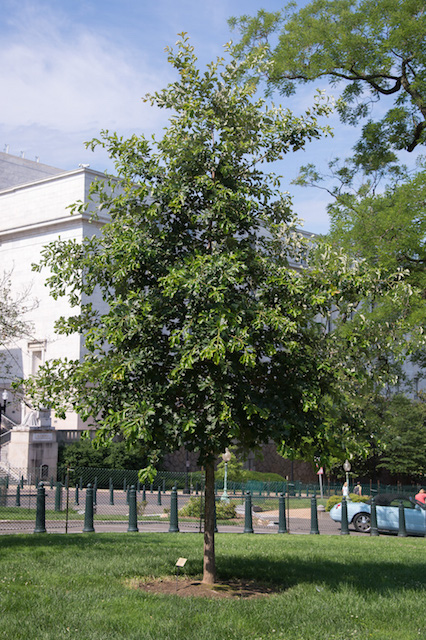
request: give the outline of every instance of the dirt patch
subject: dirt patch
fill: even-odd
[[[248,599],[268,596],[279,592],[279,589],[253,582],[236,580],[227,582],[218,582],[213,585],[209,585],[187,578],[180,578],[177,580],[173,578],[163,578],[147,582],[138,580],[133,580],[130,586],[145,592],[154,594],[177,595],[181,597],[199,597],[217,599]]]

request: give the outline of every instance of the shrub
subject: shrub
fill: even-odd
[[[186,517],[194,517],[200,519],[204,514],[204,502],[201,497],[191,497],[187,504],[179,510],[179,515]],[[231,519],[236,517],[235,505],[232,503],[227,503],[219,501],[216,504],[216,515],[217,519]]]
[[[191,497],[184,507],[179,510],[179,515],[187,517],[193,517],[200,518],[201,516],[202,502],[201,497]]]
[[[147,505],[147,501],[145,500],[140,500],[142,501],[138,501],[137,508],[137,512],[139,516],[143,516],[145,509]]]
[[[216,515],[217,519],[222,520],[231,519],[236,517],[236,511],[235,506],[232,502],[228,503],[218,501],[216,504]]]

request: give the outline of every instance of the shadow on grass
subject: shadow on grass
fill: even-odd
[[[112,552],[119,542],[126,548],[133,545],[136,546],[143,546],[145,542],[151,548],[154,540],[157,546],[171,546],[170,542],[172,539],[168,538],[168,543],[164,545],[165,533],[159,533],[145,532],[126,534],[122,532],[116,533],[98,533],[94,532],[84,533],[80,533],[70,532],[69,534],[54,532],[47,532],[49,533],[37,534],[30,533],[3,535],[0,538],[0,551],[21,547],[30,548],[38,548],[42,546],[68,548],[74,547],[80,549],[91,548],[96,545],[97,547],[102,546],[106,548],[110,547]],[[177,539],[180,535],[173,534]],[[186,536],[188,534],[180,534]]]
[[[380,594],[398,592],[402,589],[426,590],[426,564],[423,547],[417,545],[415,556],[407,545],[390,549],[376,545],[361,550],[362,556],[351,557],[353,549],[347,545],[341,548],[319,548],[311,538],[308,544],[297,536],[301,542],[300,549],[297,541],[288,552],[283,546],[278,551],[272,547],[261,553],[253,548],[247,556],[247,550],[242,537],[238,536],[241,540],[241,548],[232,553],[220,551],[216,553],[217,577],[221,582],[237,580],[254,582],[271,586],[278,591],[284,591],[300,584],[310,584],[335,590],[346,584],[361,593],[367,592]],[[121,555],[135,554],[141,563],[138,568],[143,571],[143,551],[146,547],[151,560],[156,556],[164,562],[165,557],[170,557],[170,576],[174,571],[174,558],[186,553],[190,559],[185,568],[185,574],[189,577],[199,578],[202,573],[202,535],[186,533],[166,535],[162,533],[116,534],[51,534],[1,536],[0,556],[23,548],[27,549],[53,548],[57,554],[62,548],[69,553],[76,549],[101,554],[103,559],[119,563]],[[281,557],[273,558],[274,552]]]
[[[323,558],[305,559],[301,557],[292,557],[288,559],[278,560],[269,559],[262,556],[252,556],[243,563],[240,559],[230,555],[226,556],[221,555],[218,561],[218,572],[222,580],[229,580],[233,578],[241,578],[279,586],[284,590],[289,589],[301,583],[327,587],[335,591],[344,584],[348,585],[361,592],[389,593],[393,591],[397,592],[406,588],[426,591],[426,561],[406,564],[376,559],[372,561],[367,556],[365,561],[356,560],[340,562],[338,558],[332,560]]]

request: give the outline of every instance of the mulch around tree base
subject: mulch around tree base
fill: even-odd
[[[278,593],[282,590],[249,581],[243,581],[235,580],[227,582],[218,582],[213,585],[209,585],[187,578],[180,578],[177,580],[174,578],[164,578],[148,582],[133,580],[131,587],[153,594],[174,595],[182,597],[200,597],[218,599],[234,599],[232,598],[245,599],[263,597]]]

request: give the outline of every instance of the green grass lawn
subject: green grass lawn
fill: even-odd
[[[0,637],[9,640],[56,640],[63,637],[84,640],[190,640],[271,640],[275,639],[302,640],[410,640],[426,638],[426,539],[381,536],[377,538],[359,537],[219,534],[216,539],[218,578],[222,580],[236,578],[253,580],[279,588],[279,593],[257,599],[217,600],[148,594],[129,587],[130,581],[173,575],[175,562],[181,556],[188,558],[184,572],[195,579],[201,576],[203,536],[199,534],[138,534],[6,535],[0,537],[0,594],[1,612]]]

